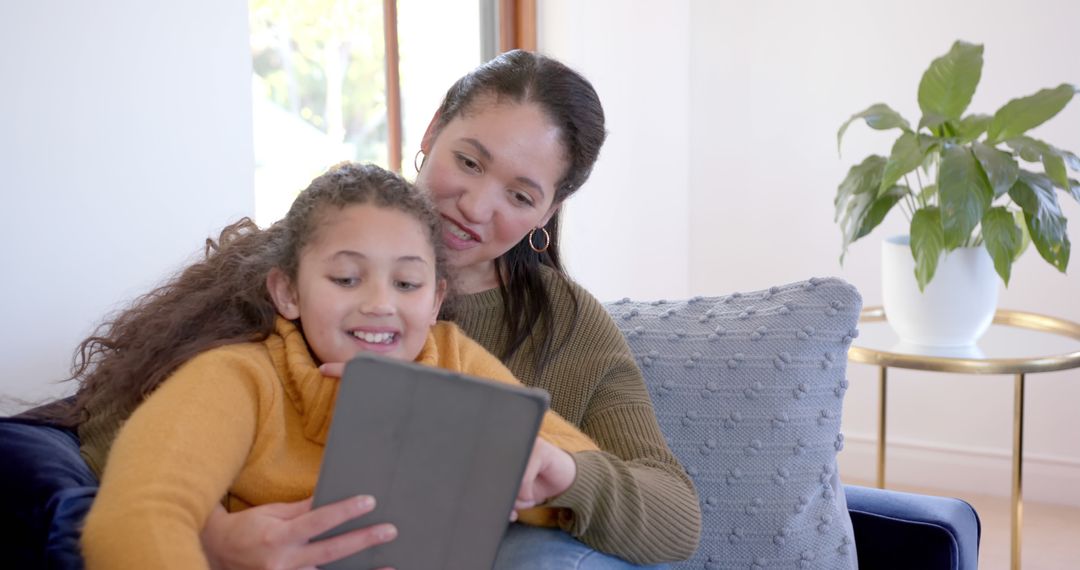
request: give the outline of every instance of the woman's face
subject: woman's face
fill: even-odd
[[[449,264],[456,269],[459,290],[466,293],[484,290],[497,285],[493,261],[516,244],[532,229],[542,227],[557,210],[554,198],[556,184],[566,173],[568,164],[559,131],[534,103],[499,102],[495,97],[479,97],[466,111],[446,124],[440,132],[427,134],[422,145],[426,158],[416,183],[430,193],[444,221],[443,239],[447,246]]]

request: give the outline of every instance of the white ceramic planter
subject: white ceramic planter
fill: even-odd
[[[924,291],[920,293],[914,273],[915,264],[909,245],[909,237],[905,235],[888,238],[882,242],[882,278],[883,304],[888,322],[903,342],[932,347],[960,347],[973,345],[990,326],[997,306],[1000,281],[994,269],[992,260],[984,247],[960,248],[942,255],[933,278]]]

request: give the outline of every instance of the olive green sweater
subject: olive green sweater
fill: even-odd
[[[686,559],[697,549],[702,517],[695,489],[661,434],[644,380],[620,331],[602,305],[580,286],[560,280],[552,270],[544,269],[543,279],[552,301],[555,325],[552,334],[553,356],[539,375],[534,364],[536,343],[527,341],[504,363],[524,384],[545,389],[551,394],[551,408],[595,440],[603,451],[575,452],[578,471],[575,483],[549,505],[568,508],[572,515],[561,517],[560,527],[594,548],[641,565]],[[494,354],[502,355],[508,335],[499,289],[459,297],[455,307],[456,321],[465,332]],[[546,330],[540,324],[533,338]]]

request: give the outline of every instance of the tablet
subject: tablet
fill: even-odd
[[[346,523],[315,539],[319,540],[378,523],[391,522],[399,529],[398,539],[321,567],[329,569],[367,569],[391,566],[397,570],[490,569],[509,520],[522,477],[548,401],[546,391],[483,380],[452,372],[364,353],[348,363],[341,382],[314,498],[315,507],[364,493],[376,497],[377,507],[372,513]]]

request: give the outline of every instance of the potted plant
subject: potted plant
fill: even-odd
[[[890,298],[897,299],[899,284],[888,282],[897,272],[883,268],[883,289],[886,314],[902,339],[923,344],[970,345],[989,325],[996,305],[997,287],[993,272],[1008,286],[1012,264],[1031,242],[1048,263],[1065,273],[1071,253],[1066,224],[1057,196],[1058,190],[1080,201],[1080,182],[1069,177],[1069,171],[1080,172],[1080,159],[1075,154],[1025,134],[1058,114],[1078,91],[1075,86],[1064,84],[1007,102],[992,115],[965,114],[982,74],[984,46],[957,41],[946,54],[934,60],[923,75],[918,87],[918,101],[922,116],[916,127],[883,102],[874,104],[845,121],[837,133],[838,148],[849,125],[860,118],[873,129],[900,131],[889,156],[871,155],[850,169],[835,197],[836,215],[843,237],[841,263],[849,245],[870,233],[897,204],[911,222],[908,238],[888,239],[884,248],[900,248],[910,269],[903,272],[915,291],[891,309]],[[929,315],[952,310],[974,297],[967,284],[959,286],[932,284],[935,275],[955,274],[967,279],[980,272],[980,263],[988,274],[993,298],[989,313],[981,309],[982,330],[957,336],[950,333],[934,341],[934,331],[941,332],[946,325],[926,326]],[[895,322],[902,317],[914,318],[927,334],[901,331]],[[961,267],[953,272],[945,268],[956,261]],[[940,300],[951,291],[958,299]],[[919,305],[932,305],[917,315]],[[947,314],[949,321],[959,316]]]

